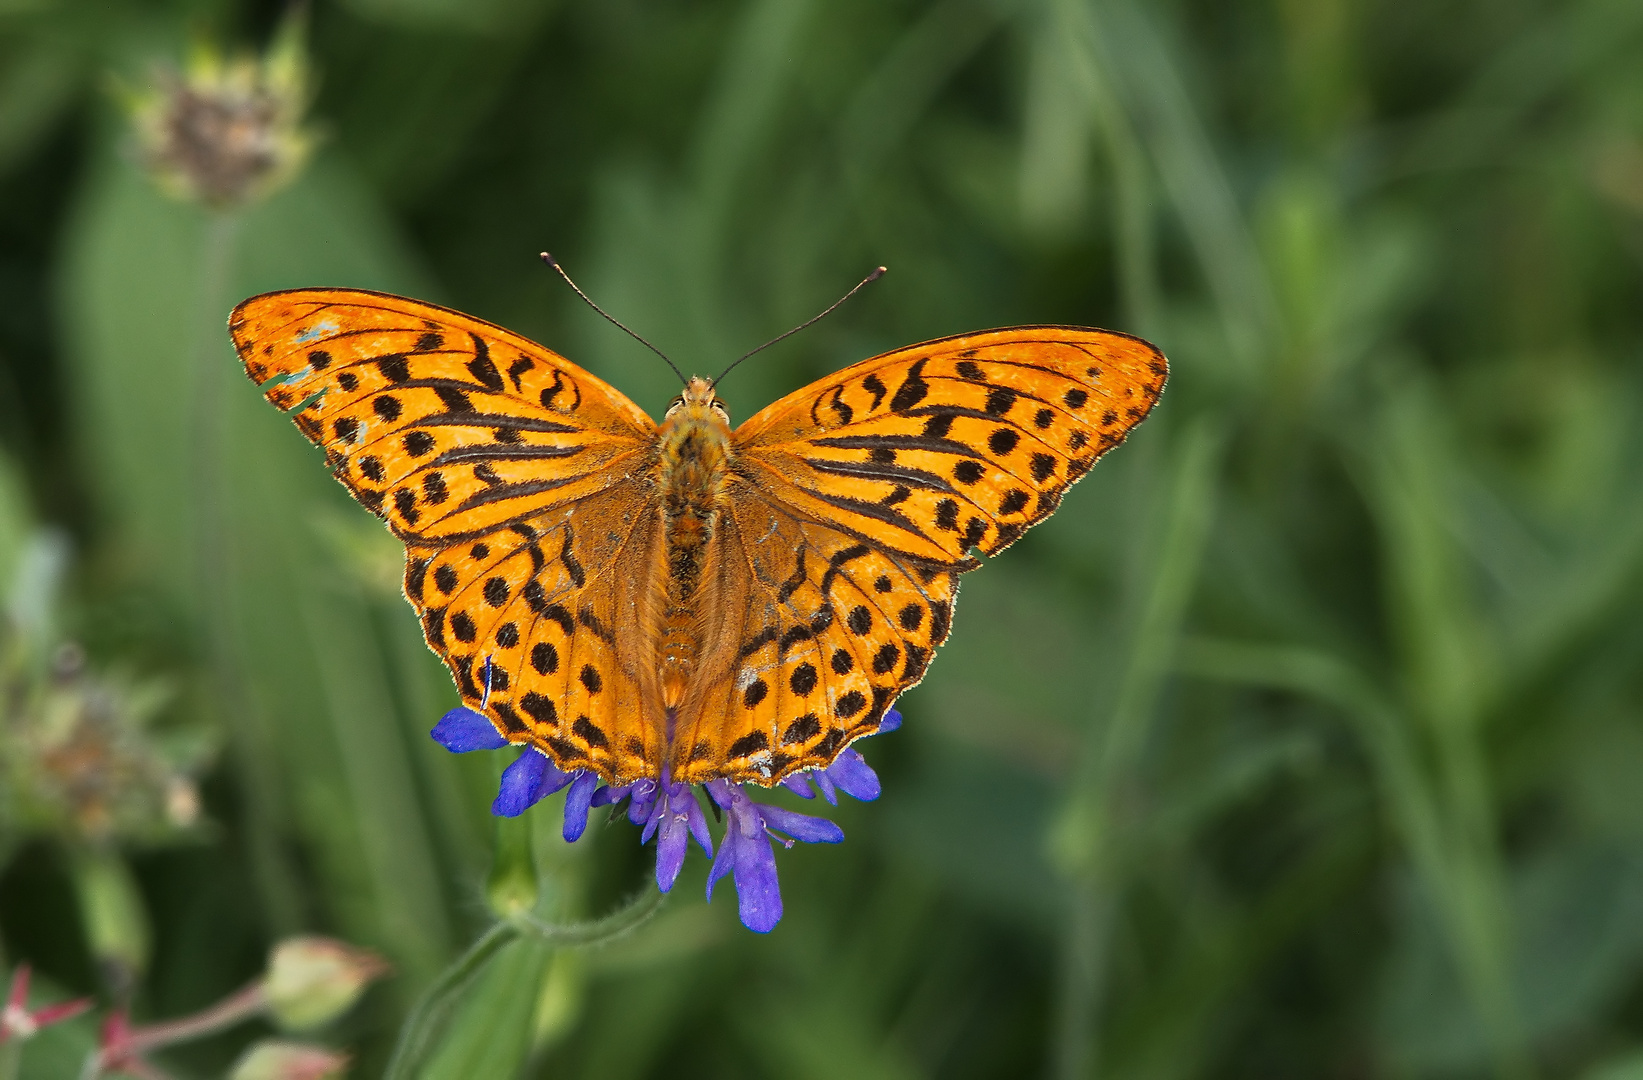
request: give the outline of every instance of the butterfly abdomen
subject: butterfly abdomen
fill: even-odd
[[[687,691],[701,644],[697,622],[697,599],[705,557],[724,507],[726,479],[730,463],[730,430],[721,412],[699,393],[687,395],[685,402],[671,411],[658,432],[658,477],[663,508],[667,567],[667,601],[664,613],[659,660],[663,703],[670,709],[677,707]]]

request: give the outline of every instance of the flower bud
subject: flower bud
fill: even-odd
[[[328,1080],[342,1077],[348,1061],[346,1056],[318,1046],[279,1040],[263,1040],[253,1045],[239,1060],[230,1074],[229,1080]]]
[[[280,1026],[294,1031],[317,1027],[341,1015],[357,1001],[367,984],[389,971],[387,963],[376,954],[332,939],[314,936],[288,938],[274,946],[263,984],[270,1013]]]

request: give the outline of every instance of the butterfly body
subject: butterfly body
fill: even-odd
[[[828,766],[852,740],[874,732],[896,696],[919,681],[950,628],[958,579],[1054,511],[1069,487],[1149,413],[1168,372],[1156,348],[1126,335],[1075,327],[1014,327],[921,343],[851,365],[770,405],[733,430],[709,382],[692,379],[659,425],[613,387],[542,346],[493,324],[423,302],[361,290],[318,288],[263,294],[236,307],[229,326],[246,372],[325,454],[335,476],[406,545],[405,594],[420,614],[427,642],[450,669],[466,706],[483,711],[509,741],[535,746],[566,771],[589,769],[615,785],[657,776],[770,784],[795,771]]]
[[[665,522],[666,602],[658,657],[661,704],[671,722],[687,695],[705,634],[699,615],[702,573],[727,496],[726,488],[732,459],[731,432],[726,411],[705,379],[692,378],[664,419],[657,436],[658,486]],[[670,721],[662,735],[671,753],[674,731]]]

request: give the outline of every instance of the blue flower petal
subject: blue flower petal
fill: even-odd
[[[804,814],[767,804],[756,804],[765,828],[788,835],[797,840],[809,843],[838,843],[843,841],[844,835],[838,825],[827,819]]]
[[[650,817],[659,793],[659,786],[656,781],[646,778],[635,782],[631,787],[631,799],[628,812],[629,822],[636,826],[644,826]],[[648,835],[642,841],[648,841]]]
[[[808,779],[808,773],[804,772],[791,773],[780,781],[781,785],[801,797],[807,799],[814,799],[814,793]]]
[[[663,892],[670,891],[680,872],[688,847],[690,835],[688,829],[674,824],[671,819],[661,827],[658,843],[655,875],[658,888]]]
[[[598,807],[617,804],[629,796],[632,790],[632,784],[618,787],[602,786],[596,790],[591,802],[591,807]]]
[[[688,813],[688,831],[708,857],[714,857],[714,848],[705,816],[697,799],[692,793],[689,798]]]
[[[847,747],[822,774],[840,789],[858,800],[871,801],[879,797],[882,789],[879,779],[860,753],[853,748]]]
[[[538,750],[528,749],[503,771],[498,795],[493,803],[492,813],[497,816],[516,817],[543,798],[561,789],[571,780],[570,775],[561,771]]]
[[[832,806],[837,806],[837,799],[835,786],[827,770],[823,769],[813,773],[811,777],[824,799]]]
[[[739,914],[744,927],[759,933],[768,933],[778,924],[783,914],[783,909],[773,852],[767,834],[752,838],[736,835],[734,842],[739,847],[732,871],[738,897]],[[727,836],[726,847],[731,846],[732,841]]]
[[[478,750],[499,749],[509,745],[508,740],[498,733],[488,716],[463,706],[448,711],[430,732],[431,737],[444,748],[457,754]]]
[[[885,713],[880,722],[874,734],[884,734],[898,730],[902,723],[902,715],[896,709],[890,709]]]
[[[599,776],[590,770],[580,770],[575,773],[566,797],[563,820],[562,833],[565,842],[576,842],[585,831],[592,800],[599,783]]]

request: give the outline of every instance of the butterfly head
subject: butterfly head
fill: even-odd
[[[683,391],[672,400],[665,414],[665,419],[701,419],[714,418],[729,428],[729,413],[722,400],[718,398],[711,382],[698,376],[694,376],[688,380]]]

